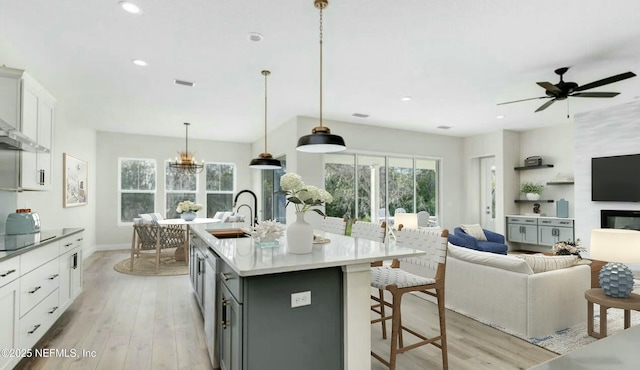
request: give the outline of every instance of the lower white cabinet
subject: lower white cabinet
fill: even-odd
[[[53,324],[58,319],[60,312],[57,290],[50,294],[27,314],[19,320],[19,348],[22,349],[32,348],[42,336]]]
[[[0,349],[19,348],[18,341],[19,293],[19,281],[15,280],[0,287]],[[0,356],[0,369],[11,369],[18,363],[19,359],[6,356]]]
[[[60,306],[63,311],[67,309],[73,301],[80,293],[82,290],[83,273],[82,272],[82,247],[78,247],[60,256],[59,258],[60,274],[60,283],[58,293]]]

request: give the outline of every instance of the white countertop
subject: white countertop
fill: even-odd
[[[640,326],[635,326],[592,343],[566,354],[533,367],[529,370],[600,370],[604,369],[611,370],[637,370],[640,363],[640,353],[637,348],[640,348]]]
[[[286,237],[282,237],[278,247],[264,248],[257,246],[252,238],[239,238],[217,239],[206,230],[221,227],[213,224],[197,224],[191,226],[191,230],[208,243],[223,260],[241,276],[252,276],[294,271],[361,264],[404,257],[423,255],[424,251],[395,246],[394,241],[382,243],[340,235],[321,232],[315,233],[331,240],[328,244],[314,244],[312,253],[306,254],[291,254],[287,252]]]
[[[514,217],[533,218],[545,219],[564,220],[574,220],[574,218],[563,218],[552,216],[544,216],[524,215],[506,215],[506,217]]]

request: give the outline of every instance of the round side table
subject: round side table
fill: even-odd
[[[629,298],[616,298],[605,295],[601,288],[596,288],[585,291],[585,297],[587,301],[588,316],[587,321],[587,334],[596,338],[603,338],[607,336],[607,308],[616,308],[624,310],[624,329],[630,328],[630,310],[640,311],[640,295],[631,293]],[[594,303],[600,305],[600,331],[595,333],[594,328]]]

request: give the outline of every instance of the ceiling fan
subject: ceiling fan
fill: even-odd
[[[501,103],[496,104],[501,105],[537,99],[551,99],[538,108],[535,112],[543,111],[558,100],[564,100],[570,97],[597,98],[611,98],[617,96],[619,92],[581,92],[583,91],[623,80],[636,76],[633,72],[628,72],[612,76],[586,84],[581,86],[574,82],[564,82],[563,75],[568,71],[569,67],[555,69],[555,73],[560,76],[560,81],[556,85],[549,82],[537,82],[538,85],[545,89],[546,96],[524,99]]]

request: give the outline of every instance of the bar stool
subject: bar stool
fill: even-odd
[[[348,221],[348,217],[346,216],[343,218],[335,217],[331,217],[325,216],[322,223],[321,229],[326,232],[342,235],[346,234],[347,225]]]

